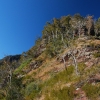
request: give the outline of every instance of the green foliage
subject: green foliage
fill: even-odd
[[[11,85],[10,83],[11,89],[9,86],[7,89],[7,93],[6,100],[23,100],[22,97],[23,99],[21,92],[20,91],[22,87],[22,78],[18,78],[14,75],[12,75]]]
[[[83,63],[79,63],[78,66],[78,70],[80,74],[84,74],[84,70],[86,67],[87,66]]]
[[[38,97],[38,93],[39,94],[41,90],[41,86],[33,82],[29,83],[31,84],[28,84],[25,90],[25,95],[32,99],[33,100],[37,95]]]
[[[79,20],[83,20],[84,18],[78,13],[73,16],[77,21]]]
[[[94,57],[96,58],[100,57],[100,52],[96,52],[98,53],[94,53]]]
[[[62,49],[64,45],[63,44],[61,40],[59,39],[61,38],[57,39],[56,39],[49,43],[46,48],[46,52],[45,50],[47,56],[51,58],[52,58],[58,54],[62,52]]]
[[[3,91],[0,91],[0,100],[5,100],[5,95]]]
[[[38,44],[40,44],[36,42],[37,44],[31,48],[31,49],[27,51],[27,54],[29,58],[37,58],[38,56],[37,51],[38,53]]]
[[[17,74],[21,72],[23,68],[24,68],[30,63],[31,59],[29,59],[25,61],[14,71],[14,74]]]
[[[53,44],[51,42],[47,47],[45,53],[46,51],[46,55],[51,58],[55,56],[56,54],[55,48]]]
[[[45,98],[45,100],[73,100],[74,96],[73,91],[75,90],[73,86],[69,87],[64,87],[64,88],[59,90],[55,90],[53,89],[48,96],[48,93]]]
[[[12,77],[11,85],[15,87],[19,90],[21,89],[23,85],[22,84],[22,80],[24,79],[20,78],[17,78],[17,76],[13,74]]]
[[[97,100],[95,99],[100,96],[100,86],[99,86],[88,84],[84,85],[82,88],[86,93],[86,94],[89,98],[89,99],[93,100]]]
[[[22,97],[22,96],[18,90],[16,90],[18,89],[14,87],[12,88],[8,91],[8,95],[6,96],[6,100],[23,100]]]
[[[62,25],[62,26],[66,28],[66,30],[69,29],[70,25],[71,16],[69,15],[67,16],[65,16],[61,17],[60,21]]]
[[[41,37],[38,37],[35,42],[36,45],[40,45],[41,41],[42,41]]]

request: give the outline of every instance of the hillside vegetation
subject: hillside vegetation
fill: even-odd
[[[0,100],[100,100],[100,18],[99,18],[95,21],[94,22],[93,16],[90,16],[84,17],[79,14],[75,14],[74,16],[63,16],[59,19],[55,18],[50,22],[47,22],[42,32],[42,37],[41,37],[37,39],[35,44],[31,49],[26,52],[24,52],[20,55],[8,56],[0,60]]]

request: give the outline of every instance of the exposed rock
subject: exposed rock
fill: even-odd
[[[29,66],[30,66],[30,70],[35,69],[39,67],[40,67],[41,63],[42,65],[42,60],[36,60],[32,62],[31,62]]]
[[[94,63],[92,62],[85,62],[85,65],[88,67],[90,67],[94,65]]]
[[[74,91],[74,95],[77,96],[73,99],[76,100],[88,100],[88,98],[87,98],[85,93],[81,88],[78,88]]]

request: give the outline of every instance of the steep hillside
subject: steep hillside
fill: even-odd
[[[59,19],[53,19],[53,22],[49,23],[48,22],[44,28],[42,38],[37,39],[35,46],[32,47],[29,51],[25,52],[20,56],[16,57],[14,57],[10,56],[10,60],[12,58],[11,62],[7,60],[4,61],[4,63],[0,64],[1,71],[0,84],[0,100],[100,100],[100,39],[99,34],[100,26],[100,19],[97,20],[94,25],[92,16],[87,16],[89,17],[85,18],[78,14],[73,15],[75,16],[64,16]],[[16,61],[14,60],[12,59],[16,59]],[[4,75],[3,73],[4,70]]]
[[[54,99],[61,100],[89,100],[87,99],[95,100],[99,100],[100,90],[100,69],[99,71],[100,65],[100,40],[86,39],[87,37],[88,36],[80,38],[79,39],[74,41],[76,46],[72,47],[74,48],[64,49],[64,50],[58,57],[50,58],[45,58],[46,55],[43,53],[35,60],[33,60],[25,67],[21,70],[22,72],[22,76],[20,71],[20,77],[23,77],[23,83],[25,86],[25,96],[26,100],[56,100]],[[75,57],[76,61],[76,64],[75,62],[72,55],[69,53],[73,53]],[[16,68],[15,72],[17,70]],[[76,66],[77,63],[77,68]]]

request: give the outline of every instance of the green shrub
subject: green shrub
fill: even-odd
[[[62,48],[63,48],[63,44],[61,40],[59,39],[54,39],[56,40],[52,40],[52,42],[50,42],[47,46],[46,51],[45,51],[47,56],[51,58],[52,58],[63,51]]]
[[[69,87],[65,87],[62,89],[58,90],[54,90],[54,88],[51,92],[50,90],[50,94],[45,96],[45,100],[73,100],[74,96],[73,91],[75,90],[73,86]]]
[[[28,85],[27,86],[25,90],[25,95],[29,97],[30,98],[35,98],[37,95],[38,97],[38,95],[41,90],[41,86],[33,82]]]
[[[9,89],[8,94],[7,92],[6,100],[23,100],[23,98],[21,94],[20,93],[17,88],[13,87],[14,88]]]
[[[94,53],[94,56],[95,58],[100,57],[100,52],[96,52],[98,53]]]
[[[84,70],[86,67],[87,66],[83,63],[79,63],[78,66],[78,70],[80,74],[84,74]]]
[[[24,68],[30,63],[31,59],[29,59],[25,61],[14,71],[14,74],[17,74],[21,72],[23,68]]]
[[[3,91],[0,91],[0,100],[6,100],[4,99],[5,97],[5,93],[4,95]]]
[[[89,99],[93,100],[97,100],[95,99],[100,96],[100,85],[99,87],[94,85],[88,84],[85,85],[81,88],[86,92],[86,96],[87,95]]]

